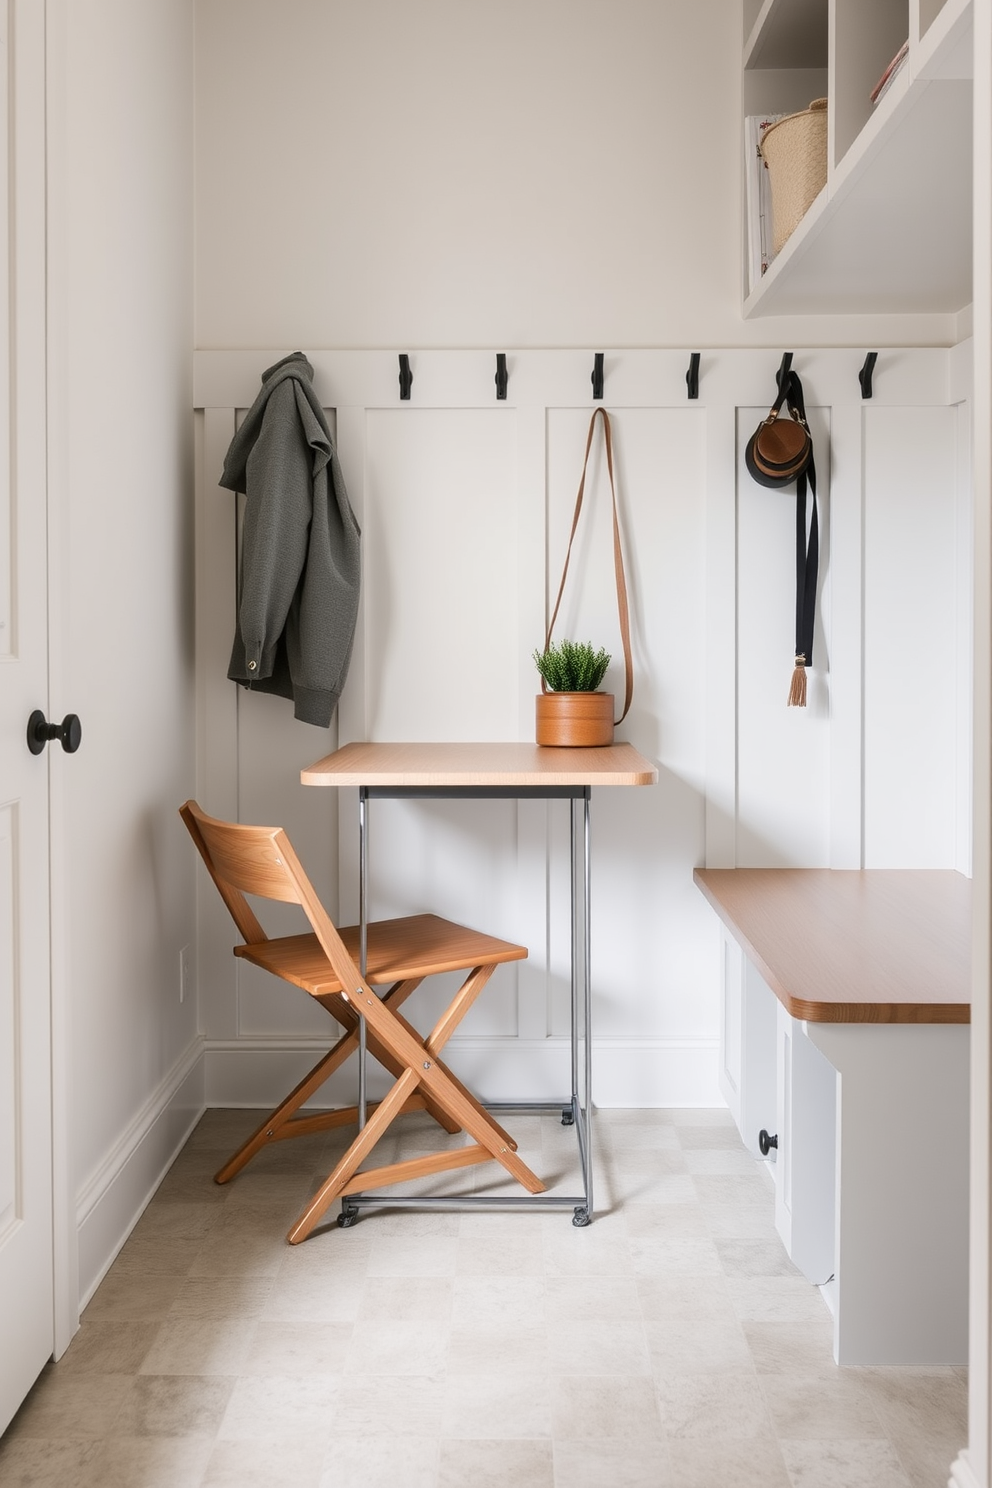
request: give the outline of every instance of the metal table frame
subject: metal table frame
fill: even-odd
[[[355,1222],[362,1207],[403,1207],[424,1209],[547,1208],[573,1208],[573,1226],[584,1227],[592,1221],[594,1211],[592,1157],[591,1102],[590,844],[590,785],[546,785],[530,786],[359,785],[360,910],[360,971],[365,978],[367,967],[369,801],[380,799],[562,799],[570,801],[570,901],[571,905],[570,1008],[571,1094],[556,1100],[491,1102],[491,1110],[561,1111],[562,1125],[576,1127],[583,1190],[581,1194],[496,1195],[474,1194],[443,1196],[379,1194],[350,1194],[343,1201],[338,1223],[345,1228]],[[367,1110],[367,1029],[362,1017],[359,1028],[358,1127],[365,1126]]]

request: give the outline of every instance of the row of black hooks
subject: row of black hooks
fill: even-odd
[[[859,383],[864,401],[873,398],[873,377],[878,355],[876,351],[869,351],[866,356],[865,361],[858,374]],[[776,375],[776,380],[780,391],[792,365],[793,353],[787,352],[783,354],[782,361]]]
[[[878,353],[871,350],[867,355],[858,377],[863,399],[871,399],[873,395],[873,376]],[[399,384],[401,401],[410,401],[413,379],[409,355],[402,352],[399,356]],[[692,352],[686,376],[687,396],[691,401],[699,398],[699,383],[700,352]],[[507,397],[508,375],[506,353],[496,353],[496,368],[495,383],[497,400],[505,401]],[[594,365],[591,377],[593,399],[598,401],[604,398],[604,353],[598,351],[594,356]],[[776,377],[780,388],[791,367],[794,353],[785,352]]]

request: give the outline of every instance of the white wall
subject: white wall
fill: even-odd
[[[633,709],[619,731],[659,768],[652,790],[597,790],[593,805],[593,920],[594,1097],[599,1105],[702,1105],[717,1101],[718,923],[692,884],[694,866],[970,868],[967,834],[970,710],[959,677],[968,654],[970,583],[958,548],[968,525],[967,482],[958,469],[962,357],[941,348],[882,351],[873,402],[862,402],[856,351],[798,350],[817,454],[821,548],[818,617],[808,709],[786,708],[794,641],[795,492],[761,489],[744,470],[743,446],[765,410],[752,401],[775,383],[776,353],[720,348],[702,358],[699,400],[686,399],[687,351],[611,351],[606,358],[607,403],[613,419],[636,673]],[[530,653],[541,644],[565,553],[589,416],[591,352],[512,352],[507,401],[496,402],[491,352],[416,352],[412,399],[400,403],[393,352],[313,352],[316,388],[336,412],[339,453],[363,532],[363,594],[355,655],[337,718],[342,740],[533,739],[536,675]],[[371,808],[371,917],[433,910],[528,945],[527,964],[502,970],[449,1046],[453,1067],[486,1097],[561,1096],[567,1028],[566,814],[538,803],[375,803]],[[272,351],[197,352],[195,402],[203,411],[198,503],[198,676],[201,742],[197,793],[212,813],[287,824],[334,914],[357,918],[355,795],[302,787],[298,771],[332,747],[324,732],[293,722],[288,704],[239,690],[225,679],[235,613],[235,499],[216,484],[238,409],[251,401]],[[315,1058],[330,1025],[309,1000],[230,957],[233,929],[212,885],[203,886],[201,982],[208,1104],[273,1104]],[[622,694],[606,467],[596,446],[557,634],[593,639],[615,653],[606,688]],[[414,1022],[429,1027],[440,1010],[427,988],[410,1005]],[[354,1076],[347,1069],[321,1099],[347,1104]],[[341,875],[328,859],[337,837]]]
[[[84,1298],[108,1263],[188,1123],[197,1093],[180,1090],[187,1060],[198,1050],[195,1001],[178,1001],[179,948],[196,940],[189,848],[175,811],[193,785],[192,436],[189,414],[192,319],[192,7],[188,0],[76,0],[52,6],[50,19],[51,429],[56,562],[53,711],[77,711],[84,729],[81,748],[64,769],[64,836],[56,844],[56,945],[67,1028],[71,1183],[79,1231],[79,1286]]]
[[[414,347],[671,346],[929,344],[957,339],[955,317],[796,317],[744,323],[741,319],[740,124],[742,18],[739,0],[399,0],[197,0],[197,344],[201,346]]]

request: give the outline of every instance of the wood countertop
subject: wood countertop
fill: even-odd
[[[432,786],[436,787],[593,786],[641,786],[657,783],[658,770],[629,744],[619,743],[599,748],[556,748],[527,743],[398,743],[349,743],[300,772],[303,785],[326,786]]]
[[[694,880],[746,954],[793,1017],[816,1022],[861,1023],[968,1023],[970,1019],[971,937],[971,881],[955,871],[738,869],[695,869]]]

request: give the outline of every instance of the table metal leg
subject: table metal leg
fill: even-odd
[[[359,968],[363,980],[367,974],[367,932],[368,910],[367,892],[368,888],[367,872],[368,850],[367,791],[365,787],[359,787],[359,837],[360,853],[359,876],[359,947],[360,955]],[[358,1079],[358,1129],[363,1130],[367,1120],[367,1029],[365,1017],[359,1014]]]
[[[571,814],[572,1018],[571,1038],[573,1099],[585,1203],[574,1210],[573,1224],[581,1227],[590,1223],[593,1215],[593,1196],[591,1106],[592,1051],[591,1038],[591,913],[590,864],[590,791],[587,787],[581,800],[582,812],[581,851],[578,828],[578,799],[571,802]],[[579,1044],[582,1039],[582,1059],[580,1073]]]
[[[584,1228],[593,1218],[591,1115],[592,1048],[591,1043],[591,992],[590,787],[579,794],[570,793],[571,1022],[571,1092],[569,1105],[546,1101],[486,1102],[489,1109],[545,1112],[558,1108],[564,1125],[575,1125],[582,1177],[582,1194],[517,1196],[472,1194],[445,1196],[385,1194],[350,1194],[343,1203],[338,1225],[351,1225],[362,1207],[403,1207],[433,1209],[514,1208],[573,1208],[573,1224]],[[359,786],[359,933],[360,967],[363,978],[367,973],[369,787]],[[366,1079],[367,1041],[365,1019],[359,1016],[358,1127],[365,1127],[367,1116]],[[382,791],[385,795],[420,794],[416,791]],[[447,792],[428,789],[423,794],[444,796]],[[480,797],[486,793],[474,790],[465,793]],[[581,828],[578,814],[582,802]]]

